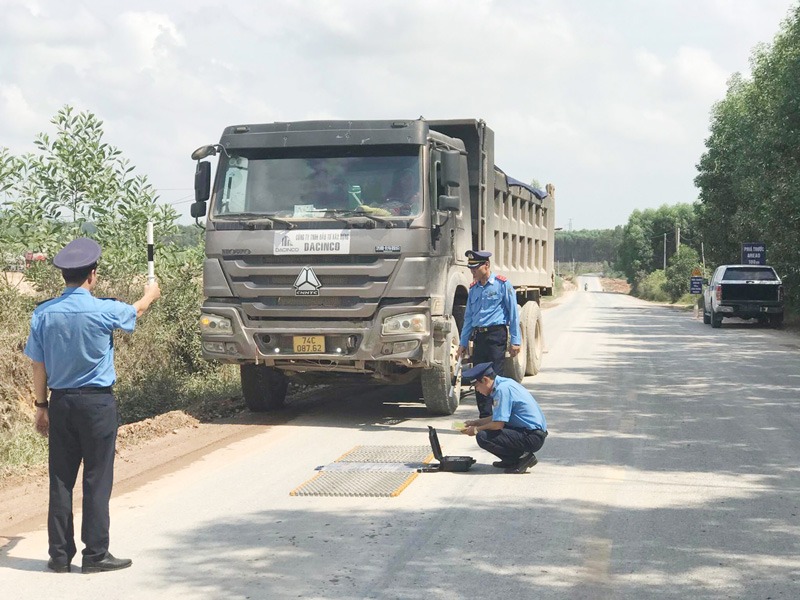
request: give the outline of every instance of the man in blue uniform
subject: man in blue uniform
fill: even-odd
[[[547,424],[539,405],[530,393],[519,383],[511,379],[495,375],[491,362],[486,362],[474,366],[462,373],[462,381],[467,382],[474,381],[474,388],[492,399],[493,405],[493,412],[491,416],[476,420],[465,422],[465,428],[462,432],[471,436],[476,436],[476,441],[481,448],[501,458],[492,465],[504,469],[506,473],[524,473],[538,462],[534,453],[541,449],[547,436]]]
[[[86,573],[116,570],[132,565],[131,559],[118,559],[109,553],[109,503],[113,480],[113,468],[117,427],[117,409],[112,387],[116,380],[113,359],[112,331],[116,329],[132,332],[136,321],[161,294],[157,283],[148,284],[141,299],[132,305],[111,299],[96,299],[91,293],[97,281],[96,267],[101,254],[101,247],[91,239],[79,238],[66,245],[54,258],[53,264],[62,271],[66,286],[62,296],[42,303],[34,312],[25,352],[32,360],[36,412],[35,427],[42,435],[49,436],[49,472],[50,478],[48,523],[49,555],[48,568],[58,573],[69,572],[76,549],[73,526],[72,503],[73,489],[79,467],[83,460],[83,512],[81,538],[84,543],[82,571]],[[51,390],[49,403],[46,396],[48,386]]]
[[[491,252],[470,250],[466,252],[469,267],[474,280],[470,286],[462,331],[457,356],[461,357],[466,351],[470,339],[474,334],[472,363],[492,362],[494,373],[503,375],[506,350],[510,333],[510,355],[514,358],[520,351],[521,339],[516,294],[512,285],[504,276],[492,274],[489,261]],[[476,399],[480,418],[492,415],[492,404],[490,399],[476,391]]]

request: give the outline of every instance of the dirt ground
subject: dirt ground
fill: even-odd
[[[629,294],[631,290],[631,286],[626,280],[622,279],[601,278],[600,280],[604,292],[613,292],[625,294]]]
[[[20,272],[9,271],[1,273],[3,278],[9,287],[17,288],[20,293],[28,295],[35,295],[36,292],[34,288],[25,280],[24,273]]]

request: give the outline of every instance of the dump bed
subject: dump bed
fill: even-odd
[[[429,129],[463,140],[467,152],[473,236],[472,247],[493,252],[492,268],[495,273],[507,276],[519,292],[528,288],[540,288],[545,296],[552,293],[554,269],[554,189],[548,185],[546,191],[541,191],[508,176],[494,164],[494,133],[483,121],[473,120],[428,121]]]

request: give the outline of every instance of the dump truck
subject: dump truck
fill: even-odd
[[[240,365],[242,392],[249,410],[267,411],[283,405],[290,380],[302,384],[357,383],[406,384],[419,391],[430,414],[452,414],[459,404],[459,395],[450,393],[471,278],[464,252],[473,249],[492,251],[492,271],[508,278],[516,288],[523,342],[520,353],[506,362],[506,374],[518,379],[539,372],[544,348],[540,297],[553,294],[554,186],[541,190],[509,177],[494,164],[494,132],[481,120],[417,120],[279,122],[225,127],[219,142],[195,150],[195,199],[190,212],[197,221],[205,216],[204,302],[200,321],[203,357]],[[212,157],[218,158],[212,187]]]

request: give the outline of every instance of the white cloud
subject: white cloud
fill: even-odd
[[[575,227],[607,227],[624,222],[633,209],[693,199],[694,168],[707,132],[709,105],[723,96],[731,69],[743,67],[754,41],[771,39],[792,0],[734,0],[734,13],[724,21],[737,37],[720,28],[720,1],[708,0],[642,3],[634,0],[620,0],[611,7],[586,0],[309,0],[242,1],[206,7],[187,1],[168,3],[144,0],[132,8],[97,0],[85,0],[76,8],[55,0],[0,0],[4,16],[0,25],[0,142],[16,151],[26,147],[64,103],[96,113],[105,123],[108,141],[119,147],[158,188],[184,188],[161,196],[170,201],[187,194],[192,185],[191,149],[217,139],[225,124],[324,118],[484,118],[496,133],[496,155],[501,166],[518,179],[550,181],[560,186],[559,218],[575,217]],[[740,23],[750,17],[759,28],[749,31]]]

